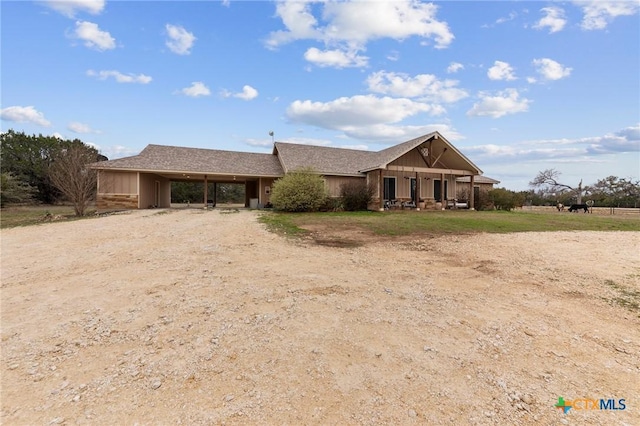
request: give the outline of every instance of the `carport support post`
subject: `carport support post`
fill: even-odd
[[[208,208],[208,188],[207,175],[204,175],[204,207],[205,209]]]
[[[440,186],[441,210],[445,210],[446,208],[446,204],[445,183],[445,177],[444,173],[441,173]]]
[[[415,198],[414,202],[416,203],[416,211],[420,211],[420,188],[421,188],[419,176],[419,172],[416,172],[415,180],[416,184],[415,193]]]
[[[379,169],[379,209],[380,211],[384,211],[384,184],[383,173],[382,169]]]
[[[475,210],[474,188],[474,175],[470,175],[470,186],[469,205],[469,209],[471,210]]]

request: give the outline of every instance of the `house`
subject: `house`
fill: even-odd
[[[324,177],[330,196],[339,197],[341,184],[351,181],[365,181],[375,187],[374,199],[369,208],[382,210],[390,203],[407,203],[418,208],[443,208],[447,200],[455,198],[459,188],[470,188],[486,184],[481,170],[436,131],[377,152],[276,142],[271,154],[153,145],[148,145],[139,155],[96,163],[91,166],[98,171],[97,210],[134,209],[153,207],[170,207],[172,181],[204,182],[203,203],[207,202],[207,185],[221,183],[240,183],[245,185],[245,205],[254,207],[270,202],[270,190],[276,180],[291,171],[304,167],[311,167]],[[467,203],[473,208],[473,190]]]

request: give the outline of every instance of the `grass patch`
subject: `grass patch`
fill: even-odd
[[[264,213],[259,216],[258,221],[266,225],[267,229],[272,232],[282,235],[289,236],[303,236],[309,232],[299,227],[294,221],[294,216],[302,216],[303,214],[276,213],[270,212],[268,213]]]
[[[634,217],[602,216],[539,212],[465,211],[393,211],[391,212],[348,212],[326,213],[281,213],[275,212],[263,214],[260,219],[271,230],[278,233],[290,235],[302,235],[306,233],[304,228],[319,225],[329,229],[359,228],[381,236],[428,235],[484,233],[498,233],[584,230],[589,231],[640,231],[640,220]]]
[[[614,297],[606,300],[610,303],[616,304],[629,310],[640,314],[640,291],[631,289],[612,280],[605,280],[604,284],[613,289],[618,294]]]
[[[47,223],[51,221],[57,221],[76,220],[81,218],[75,216],[74,210],[72,206],[56,205],[36,205],[32,206],[13,206],[0,209],[0,228],[8,228],[33,225],[43,223]],[[95,210],[88,209],[83,218],[94,217]],[[50,220],[47,219],[47,215],[49,215]]]

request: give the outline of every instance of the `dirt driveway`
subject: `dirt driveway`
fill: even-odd
[[[194,210],[148,210],[79,221],[2,230],[1,340],[1,422],[8,425],[57,424],[431,424],[543,424],[638,425],[640,419],[640,233],[579,232],[457,236],[374,241],[360,247],[343,248],[320,246],[311,241],[292,241],[267,232],[250,211],[228,213]],[[580,398],[625,400],[626,410],[583,410],[580,403],[566,414],[554,407],[560,396],[569,402]]]

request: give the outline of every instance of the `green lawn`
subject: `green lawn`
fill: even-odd
[[[302,235],[306,233],[304,228],[321,226],[328,229],[361,228],[382,236],[399,236],[411,234],[433,234],[500,233],[542,231],[563,231],[580,230],[603,231],[640,231],[640,217],[603,216],[573,213],[478,211],[441,211],[399,212],[351,212],[329,213],[284,213],[272,212],[263,214],[259,219],[275,232],[288,235]]]
[[[13,206],[0,209],[0,228],[7,228],[19,226],[27,226],[47,222],[47,213],[53,217],[52,221],[69,220],[77,219],[72,206],[56,205],[39,205],[35,206]],[[93,217],[94,211],[89,209],[85,217]]]

